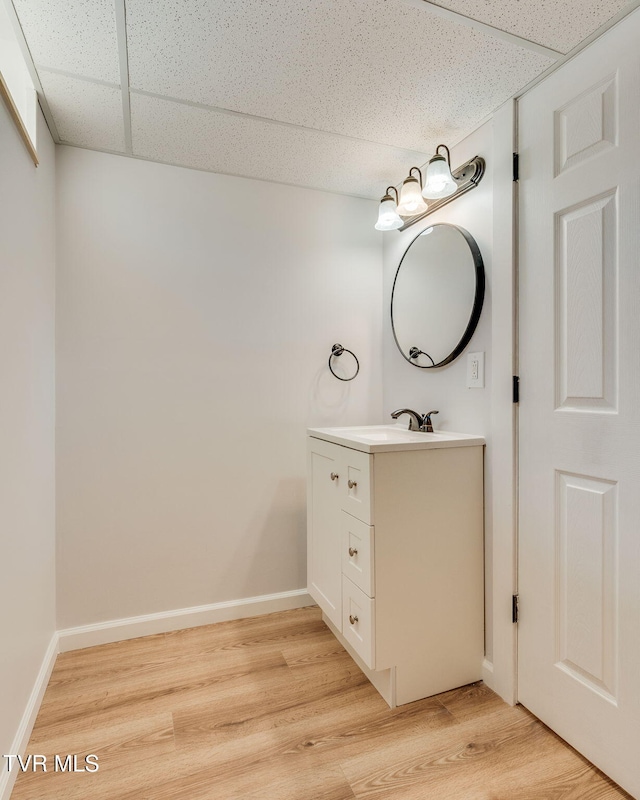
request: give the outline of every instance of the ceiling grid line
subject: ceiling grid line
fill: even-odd
[[[264,178],[228,171],[216,170],[215,174],[236,178],[296,188],[365,200],[377,203],[379,198],[364,194],[336,189],[328,189],[324,187],[303,183],[298,183],[270,178]],[[102,149],[97,152],[123,157],[134,160],[157,164],[211,174],[211,170],[205,167],[190,166],[177,162],[144,156],[133,153],[124,153],[120,151]],[[95,152],[95,148],[80,144],[76,144],[69,142],[60,142],[65,146],[73,147],[77,149]]]
[[[44,64],[39,64],[38,68],[44,72],[48,72],[65,77],[115,89],[121,89],[121,84],[104,80],[97,78],[83,75],[71,71],[49,66]]]
[[[626,6],[619,11],[602,26],[593,32],[573,48],[564,55],[553,65],[532,80],[514,95],[514,100],[519,100],[528,92],[536,86],[547,77],[566,63],[574,58],[597,39],[613,27],[621,22],[628,16],[635,11],[640,8],[640,0],[629,0]]]
[[[125,0],[114,0],[119,67],[120,71],[120,85],[122,96],[122,102],[124,133],[125,150],[127,154],[133,154],[131,113],[128,54]]]
[[[236,117],[254,120],[269,124],[306,131],[310,131],[327,136],[383,147],[429,157],[431,154],[426,151],[417,150],[364,138],[327,130],[306,125],[306,126],[269,117],[265,117],[222,107],[179,98],[139,89],[130,89],[130,93],[183,105]]]
[[[405,3],[438,16],[451,20],[504,40],[520,47],[550,58],[558,59],[566,55],[561,51],[551,48],[529,39],[517,35],[505,30],[440,5],[430,0],[404,0]]]
[[[482,125],[503,103],[521,94],[621,18],[640,5],[640,0],[544,0],[445,0],[247,0],[46,0],[0,0],[10,7],[24,32],[26,54],[37,81],[38,93],[55,141],[175,166],[361,197],[379,198],[390,178],[407,174],[410,166],[424,164],[441,141],[452,147]]]

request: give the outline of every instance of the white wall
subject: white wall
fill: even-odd
[[[492,596],[491,592],[492,538],[491,399],[492,377],[492,266],[493,244],[493,125],[489,121],[451,151],[452,167],[457,167],[475,155],[481,155],[486,159],[487,170],[478,187],[401,233],[394,231],[384,234],[384,285],[383,402],[385,419],[396,408],[407,407],[423,412],[437,408],[440,413],[433,417],[434,428],[485,435],[487,442],[485,465],[485,511],[487,658],[492,659]],[[405,360],[397,349],[392,333],[389,307],[394,277],[402,255],[413,238],[423,229],[438,222],[452,223],[467,229],[477,242],[483,258],[486,276],[486,290],[483,309],[478,326],[464,353],[450,365],[439,369],[418,369]],[[485,351],[485,388],[466,389],[466,354],[478,351]],[[425,486],[425,501],[428,490]]]
[[[58,628],[63,628],[305,587],[305,426],[381,422],[381,246],[373,224],[377,207],[374,202],[60,147],[58,151],[58,334],[57,338]],[[327,360],[334,341],[354,350],[361,362],[360,376],[349,384],[328,375]]]
[[[456,167],[473,156],[480,155],[486,159],[488,169],[478,187],[401,233],[394,231],[384,234],[384,328],[383,351],[384,364],[383,399],[385,417],[396,408],[406,405],[419,411],[437,407],[441,413],[434,418],[434,424],[443,429],[486,434],[489,426],[490,410],[491,361],[490,354],[491,326],[491,263],[493,238],[492,127],[490,121],[452,150],[452,165]],[[392,286],[399,262],[408,245],[422,230],[438,222],[452,223],[467,229],[475,239],[483,256],[486,275],[486,292],[481,318],[475,333],[464,354],[448,366],[433,370],[416,368],[407,362],[396,348],[392,333],[389,307]],[[485,366],[486,389],[466,389],[466,352],[485,351],[487,355]]]
[[[0,607],[2,614],[2,633],[0,643],[0,753],[15,753],[26,724],[25,711],[55,629],[55,609],[54,362],[55,282],[54,147],[41,113],[38,117],[38,142],[40,166],[36,169],[3,103],[0,101],[0,173],[2,180],[0,203]],[[9,776],[0,774],[0,797]]]

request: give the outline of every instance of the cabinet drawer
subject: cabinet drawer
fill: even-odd
[[[342,599],[343,617],[342,633],[345,638],[369,668],[375,669],[375,644],[374,640],[375,626],[375,602],[345,576],[343,575],[342,579],[343,585]]]
[[[343,448],[343,472],[344,478],[342,498],[342,509],[358,519],[368,524],[373,524],[371,504],[372,492],[372,463],[373,457],[368,454],[346,448]]]
[[[345,575],[369,597],[375,597],[374,570],[374,528],[357,519],[346,512],[341,511],[341,533],[342,573]]]

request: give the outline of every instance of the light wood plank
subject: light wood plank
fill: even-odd
[[[101,769],[95,774],[34,773],[19,775],[11,800],[211,800],[355,800],[359,798],[465,800],[611,800],[628,797],[522,708],[510,708],[480,683],[391,710],[320,620],[318,609],[310,608],[101,646],[59,656],[27,752],[47,755],[96,752]]]

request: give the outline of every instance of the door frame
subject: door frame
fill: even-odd
[[[493,237],[494,244],[491,293],[492,313],[492,339],[491,440],[487,449],[487,457],[492,473],[492,486],[487,495],[492,505],[493,520],[490,547],[486,550],[491,570],[491,606],[488,610],[492,632],[488,655],[483,666],[483,678],[486,684],[511,705],[518,701],[517,670],[518,649],[517,626],[512,620],[512,597],[518,589],[518,405],[512,402],[512,376],[518,375],[518,185],[513,179],[512,153],[518,153],[518,101],[547,77],[561,68],[591,44],[640,8],[640,0],[633,0],[600,28],[533,81],[513,98],[496,111],[493,117],[493,166],[494,170]],[[521,389],[526,393],[526,375]]]
[[[493,240],[491,295],[492,328],[491,333],[492,368],[491,393],[491,437],[486,455],[492,482],[488,492],[492,514],[491,537],[486,549],[491,571],[490,594],[488,651],[483,666],[483,681],[510,705],[517,703],[517,627],[512,620],[512,596],[517,593],[517,405],[513,401],[513,378],[517,371],[517,184],[514,180],[513,155],[517,150],[517,102],[513,98],[497,110],[493,117]]]

